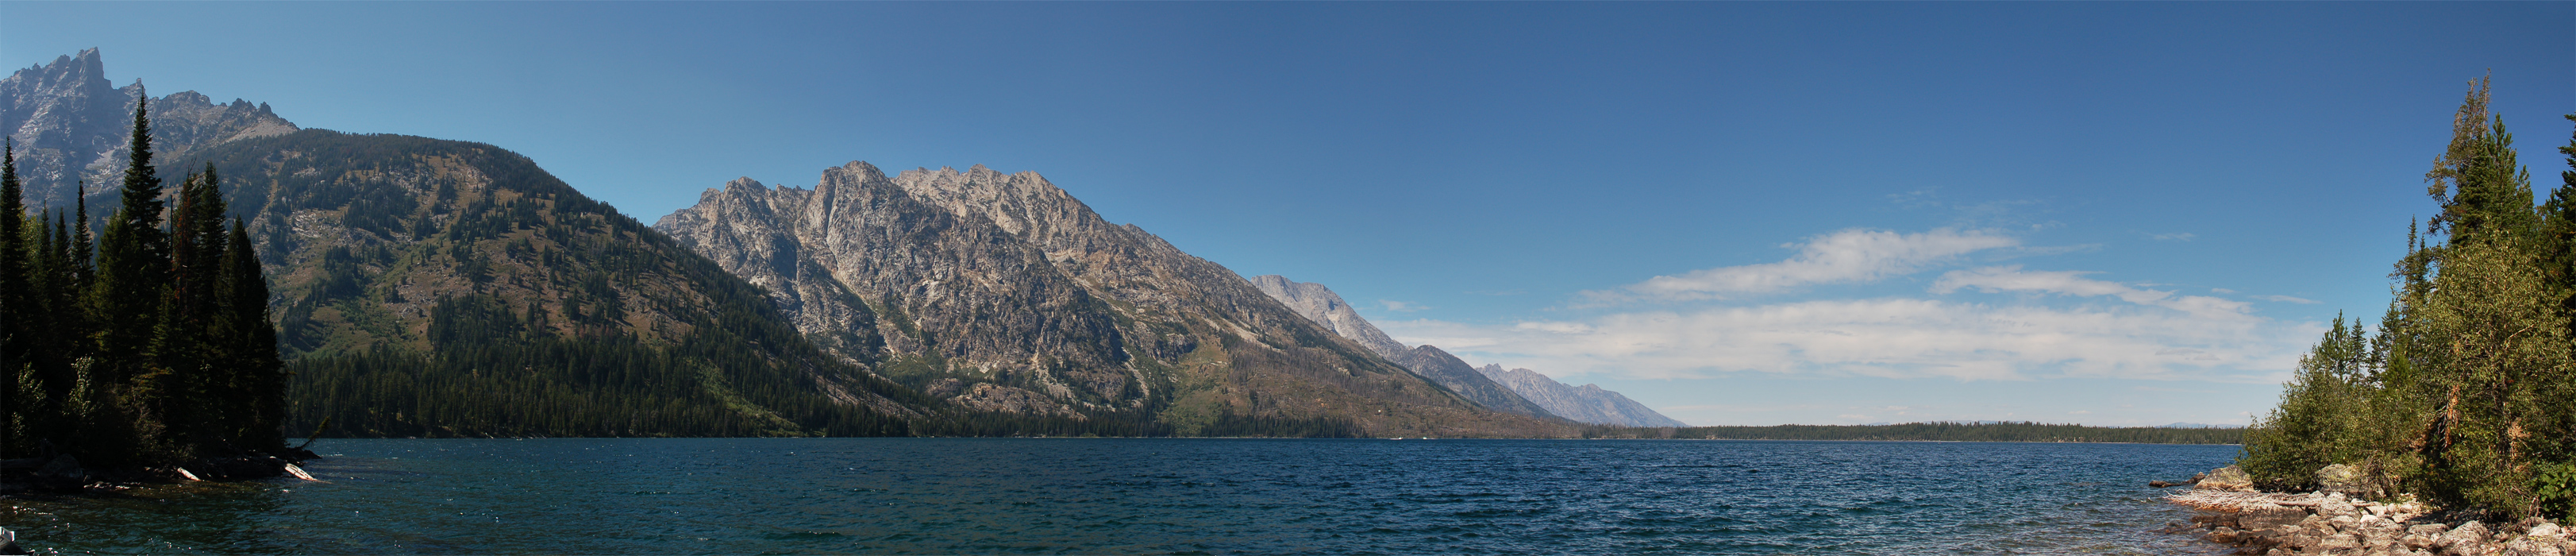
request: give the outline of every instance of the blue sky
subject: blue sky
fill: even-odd
[[[1114,221],[1131,222],[1246,275],[1275,274],[1331,286],[1400,340],[1617,390],[1692,424],[1856,423],[1937,419],[2003,419],[2102,424],[2239,423],[2272,404],[2289,364],[2339,310],[2377,320],[2408,218],[2431,212],[2420,177],[2442,145],[2467,80],[2494,71],[2496,100],[2541,188],[2554,186],[2576,98],[2576,3],[176,3],[0,3],[0,61],[23,67],[96,46],[119,85],[140,77],[158,95],[184,90],[267,103],[300,126],[483,141],[527,154],[577,187],[649,223],[737,175],[792,186],[850,159],[894,169],[973,165],[1042,173]]]

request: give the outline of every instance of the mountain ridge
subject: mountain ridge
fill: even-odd
[[[1497,364],[1477,368],[1430,344],[1409,348],[1384,334],[1329,288],[1321,284],[1296,282],[1275,274],[1249,278],[1252,283],[1312,321],[1379,352],[1394,361],[1460,391],[1485,393],[1478,401],[1492,407],[1526,408],[1532,413],[1594,424],[1639,427],[1687,427],[1618,393],[1590,385],[1575,388],[1524,368],[1503,372]]]
[[[28,205],[39,209],[71,206],[78,181],[86,180],[93,203],[113,200],[112,185],[127,159],[133,109],[137,100],[144,100],[154,122],[152,151],[166,161],[198,150],[236,140],[290,133],[302,129],[274,113],[267,104],[239,100],[220,104],[195,90],[148,98],[140,80],[120,88],[108,81],[99,49],[93,48],[14,72],[0,80],[0,129],[14,142]]]
[[[972,406],[1078,416],[1107,411],[1148,411],[1188,435],[1229,414],[1291,419],[1347,419],[1369,436],[1562,436],[1572,432],[1563,425],[1485,410],[1473,401],[1313,324],[1223,266],[1192,256],[1132,224],[1113,224],[1035,172],[1006,174],[983,167],[916,169],[889,176],[871,164],[855,161],[825,170],[812,190],[739,179],[701,195],[700,203],[665,216],[655,226],[738,274],[768,286],[781,308],[811,312],[851,303],[883,308],[888,377],[941,398]],[[818,304],[802,291],[828,289],[827,279],[853,296]],[[799,318],[800,326],[831,326],[826,318]],[[980,329],[1019,331],[992,335]]]

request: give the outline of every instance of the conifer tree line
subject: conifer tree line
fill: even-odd
[[[241,220],[229,217],[214,167],[184,177],[170,206],[164,203],[165,186],[152,163],[150,122],[142,103],[136,104],[128,165],[121,184],[122,202],[94,239],[85,200],[68,212],[47,210],[28,218],[12,142],[0,156],[0,323],[1,400],[6,404],[5,420],[0,420],[0,457],[21,458],[56,453],[71,454],[88,466],[153,466],[197,459],[283,451],[286,378],[268,311],[269,290],[253,245]]]
[[[2378,497],[2412,493],[2448,508],[2514,517],[2576,518],[2576,318],[2576,175],[2576,134],[2561,151],[2569,168],[2545,201],[2536,203],[2529,172],[2519,164],[2503,119],[2490,111],[2489,81],[2474,80],[2454,119],[2452,139],[2424,178],[2438,210],[2419,227],[2410,223],[2408,249],[2391,274],[2393,298],[2375,332],[2340,317],[2302,359],[2278,406],[2251,428],[2239,464],[2270,489],[2301,489],[2316,486],[2316,471],[2336,463],[2355,467]]]

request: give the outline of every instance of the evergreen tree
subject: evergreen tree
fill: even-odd
[[[151,164],[152,155],[147,103],[138,99],[130,142],[130,157],[122,188],[122,207],[111,216],[98,249],[98,283],[93,294],[99,315],[99,354],[106,359],[99,367],[107,382],[121,384],[155,369],[152,346],[168,284],[169,257],[168,238],[162,227],[162,183]]]
[[[2454,136],[2445,152],[2435,160],[2434,168],[2427,173],[2428,193],[2442,207],[2427,228],[2432,233],[2447,232],[2454,242],[2490,234],[2515,235],[2529,233],[2536,222],[2527,172],[2521,172],[2501,117],[2490,112],[2490,79],[2483,78],[2469,83],[2471,87],[2454,118]]]
[[[269,315],[269,291],[260,261],[243,222],[236,217],[230,226],[220,271],[218,322],[214,327],[222,350],[222,367],[232,372],[221,379],[223,386],[217,399],[233,400],[236,410],[222,418],[233,426],[226,433],[234,445],[249,450],[275,450],[285,448],[282,427],[286,418],[286,376],[277,346],[277,335]]]
[[[2304,360],[2277,408],[2251,432],[2240,463],[2266,485],[2292,488],[2310,485],[2318,468],[2333,464],[2357,465],[2380,494],[2414,492],[2447,507],[2517,517],[2576,513],[2576,317],[2576,186],[2576,138],[2565,149],[2571,170],[2545,203],[2533,206],[2528,173],[2516,162],[2510,134],[2489,107],[2489,80],[2475,80],[2454,118],[2453,137],[2424,179],[2440,211],[2420,233],[2410,224],[2406,254],[2391,274],[2394,296],[2375,338],[2338,323]]]
[[[33,330],[42,325],[28,279],[27,257],[35,250],[25,242],[26,226],[21,184],[14,161],[14,142],[13,138],[0,147],[0,402],[10,406],[0,413],[0,460],[22,452],[20,424],[27,419],[29,408],[21,406],[19,386],[23,383],[32,385],[30,359]]]

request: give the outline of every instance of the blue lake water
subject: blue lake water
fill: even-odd
[[[2159,502],[2146,480],[2178,479],[2228,463],[2236,447],[2105,444],[1564,440],[963,439],[686,439],[324,440],[307,469],[326,483],[287,480],[145,488],[107,497],[10,500],[0,503],[0,522],[32,547],[63,552],[280,553],[1010,553],[1296,553],[2219,554],[2223,548],[2158,530],[2188,514]]]

